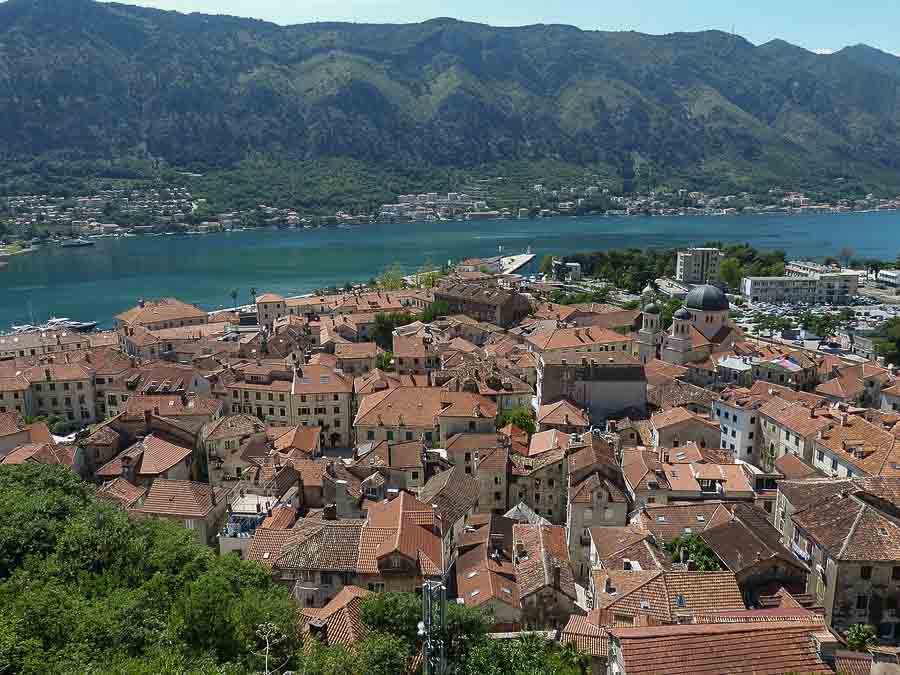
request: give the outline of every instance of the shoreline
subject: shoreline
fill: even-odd
[[[562,217],[521,220],[410,224],[380,223],[355,229],[351,238],[329,226],[307,232],[270,228],[197,236],[140,237],[96,239],[95,247],[63,249],[44,245],[33,255],[16,259],[0,272],[5,293],[0,301],[0,325],[28,323],[27,302],[39,316],[69,316],[86,322],[113,316],[141,297],[179,297],[212,312],[249,304],[244,300],[250,287],[288,297],[306,295],[320,289],[365,283],[392,264],[398,264],[406,277],[430,262],[496,256],[502,244],[504,257],[530,248],[538,254],[525,273],[545,256],[633,248],[648,250],[681,248],[706,242],[747,243],[761,250],[784,250],[789,259],[820,260],[848,246],[861,259],[883,256],[887,250],[900,250],[900,217],[882,211],[790,216],[779,214],[727,220],[701,216],[659,217]],[[242,295],[235,304],[227,295],[235,287]],[[839,221],[824,219],[821,215],[852,216]]]
[[[890,213],[900,212],[900,208],[884,208],[841,211],[800,210],[780,211],[745,211],[732,213],[712,212],[688,213],[654,213],[650,212],[630,213],[593,213],[579,214],[558,212],[550,215],[538,215],[525,218],[512,215],[469,220],[464,218],[407,220],[401,219],[392,219],[380,220],[376,218],[370,223],[354,224],[349,228],[346,223],[312,225],[269,225],[258,227],[224,228],[220,230],[203,232],[190,231],[136,232],[129,230],[129,226],[123,226],[123,232],[107,235],[81,235],[73,237],[47,239],[48,243],[57,244],[66,241],[85,237],[101,240],[115,240],[123,238],[173,236],[206,236],[244,232],[277,231],[288,230],[293,231],[316,230],[355,230],[378,225],[408,225],[445,223],[452,224],[460,223],[525,222],[564,218],[571,219],[598,218],[606,219],[659,218],[727,218],[750,217],[805,217],[846,216],[867,214]],[[0,258],[37,251],[41,247],[30,247],[14,253],[0,252]]]

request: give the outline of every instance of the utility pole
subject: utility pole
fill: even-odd
[[[424,637],[423,644],[423,675],[444,675],[446,668],[445,626],[446,612],[446,586],[440,581],[425,581],[422,592],[423,619],[418,625],[419,635]]]

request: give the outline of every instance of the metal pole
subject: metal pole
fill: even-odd
[[[423,675],[442,675],[445,671],[446,652],[444,636],[446,612],[446,588],[443,583],[435,581],[425,581],[422,591],[423,618],[419,625],[419,631],[423,638]]]

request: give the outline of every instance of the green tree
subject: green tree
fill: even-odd
[[[371,675],[395,675],[406,672],[411,654],[411,643],[401,637],[388,633],[373,632],[358,644],[354,650],[359,660],[355,666],[355,672]]]
[[[402,640],[408,647],[407,654],[417,653],[422,648],[422,641],[418,631],[418,625],[422,615],[421,597],[410,593],[380,593],[366,597],[363,603],[362,618],[365,625],[378,634],[386,634]],[[480,610],[452,603],[447,605],[445,642],[447,660],[461,668],[475,646],[485,642],[488,629],[488,618]]]
[[[230,555],[221,557],[196,541],[192,532],[173,522],[156,519],[131,520],[124,511],[94,500],[92,491],[72,473],[60,467],[32,464],[0,467],[0,562],[0,666],[13,663],[12,673],[144,673],[169,672],[257,672],[264,664],[260,656],[266,645],[259,632],[260,626],[275,624],[284,638],[270,645],[270,655],[280,663],[292,659],[297,645],[296,618],[297,610],[286,589],[276,586],[265,568]]]
[[[386,351],[390,350],[393,345],[393,331],[397,328],[415,322],[417,317],[407,312],[392,312],[390,313],[380,313],[376,314],[372,336],[377,345]]]
[[[684,301],[677,298],[669,298],[660,304],[660,321],[663,329],[667,329],[672,325],[674,313],[679,309],[684,306]]]
[[[535,634],[527,634],[516,639],[496,640],[486,640],[474,646],[461,672],[467,675],[583,675],[582,666],[573,664],[571,652],[560,648],[558,644]]]
[[[671,555],[674,561],[687,563],[690,569],[700,571],[718,571],[722,569],[718,559],[703,539],[696,535],[684,535],[675,538],[666,545],[666,549]]]
[[[418,317],[418,320],[424,323],[430,323],[440,316],[447,316],[450,312],[450,305],[445,301],[434,301],[420,313]]]
[[[885,323],[880,329],[875,339],[876,352],[885,359],[885,362],[896,366],[900,364],[900,319],[896,318],[892,318]]]
[[[382,370],[389,371],[393,369],[393,365],[392,363],[394,356],[391,351],[381,351],[376,357],[375,367]]]
[[[388,634],[402,638],[410,645],[416,644],[418,640],[418,624],[421,619],[422,612],[421,599],[414,594],[387,592],[367,596],[362,603],[362,619],[366,626],[376,632]]]
[[[235,288],[230,291],[229,295],[232,301],[232,307],[236,307],[237,305],[237,300],[239,295],[239,291]]]
[[[844,267],[849,267],[851,259],[854,255],[853,249],[848,247],[843,247],[839,253],[839,257],[842,262]]]
[[[854,624],[849,629],[846,637],[848,646],[855,651],[863,652],[876,643],[876,634],[873,626],[864,624]]]
[[[729,288],[734,289],[739,288],[743,274],[743,270],[740,261],[735,258],[726,258],[722,263],[720,267],[720,276],[722,280]]]
[[[548,276],[552,275],[553,265],[553,261],[554,259],[552,255],[547,255],[543,257],[539,266],[539,271],[543,274]]]
[[[529,409],[523,408],[516,408],[505,411],[498,416],[496,424],[499,429],[511,424],[526,432],[530,435],[536,433],[536,427],[533,415]]]
[[[379,289],[383,291],[395,291],[401,289],[405,284],[402,271],[399,264],[395,263],[384,270],[377,278],[376,282]]]

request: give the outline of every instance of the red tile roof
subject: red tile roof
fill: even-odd
[[[192,449],[162,439],[154,435],[149,435],[140,444],[143,450],[143,454],[139,471],[141,475],[150,476],[164,473],[189,457],[192,453]]]
[[[624,671],[631,675],[720,675],[724,672],[730,675],[782,675],[786,673],[834,673],[818,656],[813,633],[826,630],[823,625],[789,622],[714,624],[644,627],[640,628],[610,628],[610,635],[620,645]]]
[[[305,632],[318,632],[324,628],[326,643],[330,645],[352,645],[363,639],[368,631],[362,620],[362,601],[371,592],[353,585],[345,587],[322,608],[304,608],[300,610],[301,630]]]
[[[562,425],[587,428],[590,426],[590,421],[586,413],[572,403],[566,400],[562,400],[555,403],[540,406],[536,418],[538,423],[544,425]]]
[[[532,525],[516,524],[513,528],[514,548],[516,552],[514,561],[520,596],[524,598],[545,588],[554,586],[557,570],[559,570],[559,584],[558,591],[574,600],[576,596],[574,572],[571,565],[564,527],[549,525]]]
[[[123,478],[120,477],[106,483],[97,490],[97,497],[102,500],[111,501],[126,509],[133,507],[138,501],[146,495],[147,490],[132,484]]]
[[[594,608],[608,610],[615,615],[635,616],[645,613],[663,622],[675,622],[678,616],[746,609],[734,572],[709,572],[666,570],[639,571],[595,569],[592,574],[595,592],[594,599]]]
[[[152,484],[142,504],[136,511],[147,515],[168,516],[190,519],[206,519],[228,494],[225,488],[218,487],[214,488],[208,484],[182,480],[155,479]]]

